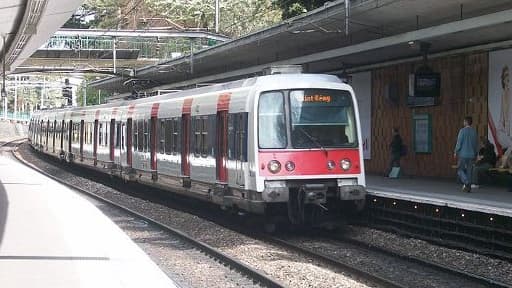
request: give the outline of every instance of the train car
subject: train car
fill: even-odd
[[[130,181],[135,181],[215,203],[223,208],[267,215],[269,220],[284,216],[292,223],[297,224],[316,222],[324,216],[339,215],[349,208],[362,209],[366,195],[364,166],[358,107],[353,91],[349,85],[344,84],[335,76],[311,74],[282,74],[258,77],[136,100],[128,100],[95,106],[39,111],[32,116],[29,135],[32,146],[38,150],[69,162],[93,168]]]

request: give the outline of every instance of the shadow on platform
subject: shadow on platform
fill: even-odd
[[[3,236],[5,231],[5,227],[7,222],[8,208],[9,204],[7,194],[3,184],[0,181],[0,249],[1,251]]]

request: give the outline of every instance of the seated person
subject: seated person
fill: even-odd
[[[490,143],[488,139],[482,136],[481,141],[481,147],[478,154],[476,162],[473,169],[473,173],[472,188],[478,188],[480,183],[479,180],[481,174],[487,172],[491,168],[495,167],[497,161],[497,157],[494,148],[494,144]]]

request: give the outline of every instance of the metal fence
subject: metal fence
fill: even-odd
[[[40,49],[49,49],[72,50],[78,51],[83,50],[112,50],[115,40],[116,49],[124,49],[139,50],[139,59],[171,59],[190,54],[191,49],[195,52],[215,45],[218,43],[216,40],[203,38],[181,38],[177,37],[171,38],[141,37],[119,37],[115,39],[111,37],[101,37],[97,36],[93,37],[87,36],[82,37],[76,36],[52,36]]]
[[[6,117],[4,117],[4,115],[3,111],[0,111],[0,119],[4,119],[18,121],[29,121],[31,116],[31,113],[25,112],[18,112],[17,111],[16,116],[14,112],[7,112]]]

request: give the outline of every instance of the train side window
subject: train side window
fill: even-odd
[[[209,153],[208,128],[208,124],[209,118],[210,117],[206,116],[202,118],[201,140],[201,156],[203,157],[207,157]]]
[[[116,125],[116,134],[115,147],[118,148],[120,147],[121,139],[121,122],[117,122]]]
[[[247,124],[248,118],[248,113],[244,112],[245,113],[239,113],[237,117],[237,133],[236,137],[237,141],[237,159],[243,162],[247,162],[247,136],[248,122]]]
[[[199,157],[200,156],[201,148],[201,121],[200,117],[195,117],[194,122],[193,120],[194,142],[194,153],[196,157]]]
[[[108,122],[105,122],[105,126],[104,133],[105,133],[104,138],[104,146],[107,147],[109,143],[109,136],[108,138],[109,134],[109,126],[110,126]]]
[[[103,123],[99,123],[99,136],[98,145],[101,146],[103,145]]]
[[[121,133],[121,149],[124,150],[125,148],[125,133],[124,133],[126,130],[126,124],[123,122],[121,125],[122,128]]]
[[[172,135],[174,127],[173,126],[174,122],[170,119],[166,119],[165,124],[164,136],[165,138],[165,152],[166,154],[170,154],[173,152],[172,145]]]
[[[174,126],[172,138],[172,144],[173,144],[172,148],[173,154],[176,154],[180,152],[181,148],[181,142],[180,134],[181,126],[181,122],[178,118],[174,118],[173,120]]]
[[[138,121],[133,121],[132,128],[132,137],[133,135],[132,142],[133,150],[137,150],[138,148]]]
[[[89,125],[89,144],[92,144],[93,142],[93,132],[94,128],[93,127],[93,123],[88,123]]]
[[[137,144],[138,144],[137,150],[142,152],[144,147],[144,122],[145,121],[141,120],[136,121],[138,122],[137,128],[138,134]]]
[[[143,141],[144,145],[143,146],[143,151],[146,152],[148,151],[149,142],[148,144],[149,136],[149,129],[148,120],[144,120],[144,136]]]
[[[160,122],[158,134],[159,135],[158,150],[160,154],[164,154],[165,152],[165,135],[166,129],[165,120],[161,119]]]

